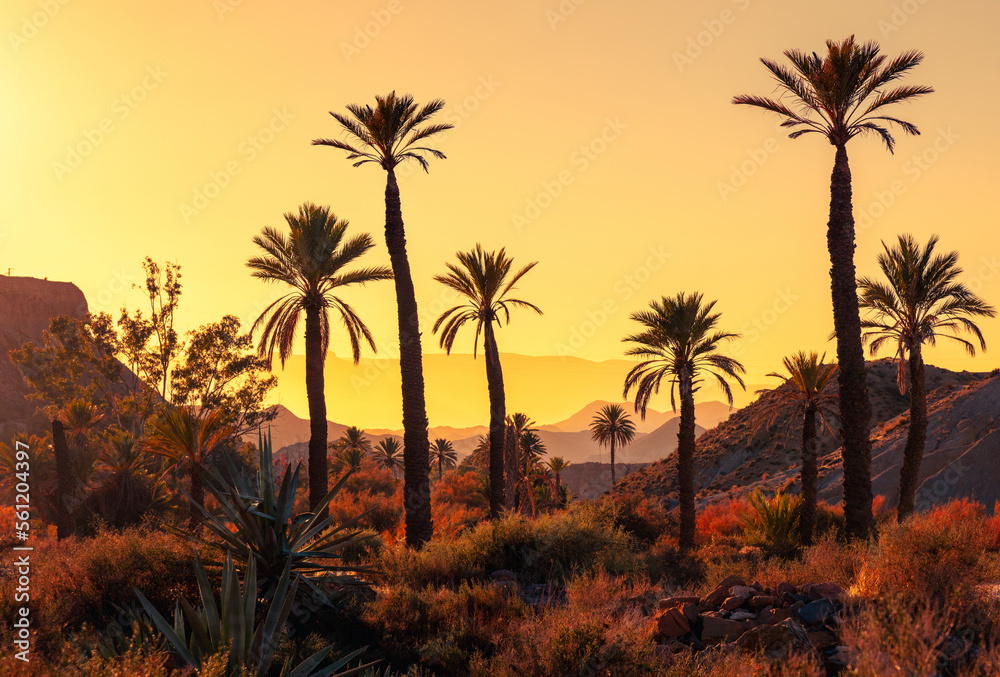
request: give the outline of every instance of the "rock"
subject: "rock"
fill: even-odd
[[[754,583],[751,583],[750,587],[754,588],[758,593],[762,593],[766,590],[765,589],[760,582],[756,581],[752,582]]]
[[[786,582],[781,582],[783,583],[779,583],[774,592],[775,596],[782,597],[784,593],[795,594],[797,591],[794,585]]]
[[[834,582],[825,582],[811,585],[807,593],[811,600],[828,599],[837,604],[842,604],[847,596],[847,592],[838,584]]]
[[[738,609],[729,615],[729,620],[740,621],[751,620],[756,618],[755,614],[749,610]]]
[[[794,616],[795,612],[792,608],[775,608],[759,613],[757,617],[758,622],[764,624],[775,624],[791,618]]]
[[[717,607],[723,603],[729,596],[728,588],[721,585],[701,598],[699,602],[702,607]]]
[[[496,586],[509,592],[516,595],[518,591],[518,586],[516,581],[510,580],[492,580],[492,585]]]
[[[736,642],[737,646],[747,652],[760,653],[771,659],[783,658],[794,652],[801,652],[812,647],[808,636],[803,627],[793,619],[787,619],[775,625],[766,625],[758,626],[744,633]]]
[[[755,595],[749,599],[749,607],[756,609],[762,609],[766,607],[775,605],[779,602],[775,597],[766,595]]]
[[[742,578],[738,576],[734,575],[730,575],[724,579],[719,583],[717,587],[722,588],[729,589],[735,586],[746,586],[746,584]]]
[[[820,630],[807,633],[812,646],[818,649],[824,649],[836,645],[837,641],[837,636],[827,630]]]
[[[659,612],[653,617],[657,624],[657,632],[660,637],[667,638],[675,638],[680,637],[690,632],[691,626],[681,610],[676,607]]]
[[[720,606],[720,608],[727,611],[731,611],[743,605],[747,600],[746,596],[741,595],[726,598]]]
[[[852,664],[854,657],[853,651],[847,646],[840,645],[830,652],[826,659],[827,665],[837,670],[847,669]]]
[[[701,597],[682,594],[678,594],[665,599],[661,599],[658,604],[658,608],[661,610],[669,609],[675,606],[680,606],[686,604],[699,604]]]
[[[691,627],[694,628],[699,614],[699,607],[695,604],[684,604],[679,607],[685,617],[688,621]]]
[[[797,613],[800,619],[808,625],[816,625],[821,624],[836,613],[836,608],[830,600],[826,599],[820,599],[804,605],[798,609]]]
[[[492,572],[491,577],[494,581],[516,581],[516,575],[512,571],[504,569],[500,569]]]
[[[751,597],[759,593],[755,588],[748,586],[732,586],[729,591],[730,596],[741,596],[749,599]]]
[[[702,617],[703,625],[701,639],[704,643],[716,643],[733,641],[739,638],[748,628],[748,624],[744,622],[703,615]]]

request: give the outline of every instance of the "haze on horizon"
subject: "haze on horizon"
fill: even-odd
[[[441,353],[430,325],[451,298],[433,279],[458,250],[506,247],[517,264],[540,261],[518,291],[544,310],[544,316],[520,315],[497,335],[501,353],[598,361],[623,360],[621,338],[635,329],[627,316],[661,295],[697,290],[717,301],[724,328],[745,333],[737,354],[748,370],[747,384],[766,384],[783,356],[800,349],[834,352],[825,236],[833,149],[812,136],[791,142],[770,118],[728,104],[733,94],[771,90],[759,57],[780,58],[784,48],[822,51],[825,39],[876,39],[890,56],[913,47],[927,56],[908,80],[937,89],[905,113],[924,134],[900,138],[895,156],[869,138],[851,143],[858,275],[874,274],[881,241],[909,231],[922,241],[939,232],[943,250],[959,250],[968,286],[993,304],[1000,298],[1000,242],[992,199],[1000,140],[1000,92],[986,84],[1000,80],[1000,57],[992,47],[1000,6],[967,0],[951,3],[851,2],[809,5],[783,1],[725,0],[679,6],[648,2],[516,2],[488,5],[436,1],[378,0],[336,5],[310,0],[290,6],[229,0],[183,5],[125,6],[105,0],[61,4],[44,16],[37,0],[10,0],[3,13],[0,85],[11,104],[0,117],[5,157],[0,173],[6,192],[0,207],[0,271],[75,282],[97,312],[139,307],[143,256],[183,265],[182,320],[188,329],[233,313],[248,327],[277,291],[251,279],[244,263],[254,250],[249,238],[307,200],[327,205],[378,242],[365,263],[389,263],[382,237],[384,176],[369,166],[353,169],[338,151],[310,146],[310,139],[338,133],[329,113],[393,90],[447,101],[442,120],[456,125],[437,144],[449,159],[433,162],[429,175],[412,168],[401,175],[402,204],[427,356]],[[382,357],[396,354],[396,316],[391,283],[344,292],[374,332]],[[468,403],[467,420],[485,421],[485,388],[462,392],[485,377],[481,358],[465,373],[429,384],[428,399]],[[926,362],[953,370],[988,371],[999,364],[991,351],[972,360],[948,342],[926,351]],[[351,408],[399,412],[392,395],[375,388],[355,394]],[[301,377],[279,371],[277,402],[304,391]],[[527,377],[510,382],[562,399],[561,384]],[[989,346],[1000,342],[1000,318],[980,323]],[[346,336],[333,332],[332,353],[348,355]],[[471,333],[460,338],[455,350],[471,353]],[[343,421],[331,391],[330,417]],[[565,404],[569,414],[595,397]],[[669,409],[665,393],[652,406]]]

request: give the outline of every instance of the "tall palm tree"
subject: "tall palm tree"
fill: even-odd
[[[403,464],[402,453],[403,447],[401,442],[398,438],[392,437],[386,437],[377,444],[373,454],[377,465],[382,468],[390,471],[393,476],[403,469]]]
[[[507,256],[505,250],[486,252],[478,243],[473,251],[457,253],[459,265],[448,263],[449,274],[435,276],[435,280],[449,287],[464,298],[465,303],[446,310],[436,321],[433,328],[435,334],[440,329],[440,346],[450,353],[459,329],[467,323],[475,324],[474,357],[478,349],[479,338],[482,333],[483,338],[490,407],[490,467],[491,485],[490,518],[496,520],[502,507],[510,498],[505,496],[507,486],[504,482],[504,422],[506,415],[505,391],[499,353],[493,324],[509,323],[511,308],[525,308],[543,314],[538,307],[526,301],[507,296],[523,276],[538,263],[534,261],[512,274],[513,260]]]
[[[615,485],[616,481],[615,466],[615,452],[616,446],[625,446],[631,443],[635,436],[635,425],[622,406],[615,404],[608,404],[601,408],[591,421],[591,438],[598,442],[599,446],[610,446],[611,474],[611,487]]]
[[[865,277],[859,280],[860,305],[871,314],[860,324],[865,331],[863,338],[873,356],[886,342],[895,348],[900,392],[906,392],[908,374],[910,397],[910,420],[901,468],[897,514],[900,521],[913,512],[921,461],[924,451],[928,423],[925,376],[922,349],[924,342],[934,346],[938,337],[950,338],[960,343],[971,357],[975,355],[975,343],[955,335],[963,331],[975,338],[981,349],[986,350],[984,335],[971,318],[996,316],[996,310],[956,279],[963,271],[958,265],[958,252],[935,254],[938,236],[931,236],[926,246],[921,247],[910,234],[903,234],[892,249],[883,243],[884,250],[877,259],[886,281]]]
[[[525,436],[534,429],[535,423],[526,414],[518,412],[506,417],[506,425],[503,450],[504,471],[503,476],[505,487],[504,491],[505,507],[511,509],[515,507],[517,490],[522,478],[522,442]]]
[[[452,442],[443,438],[437,438],[430,446],[430,458],[432,462],[437,464],[439,473],[439,481],[443,476],[443,470],[445,467],[452,468],[457,465],[457,455],[454,450]]]
[[[550,459],[547,464],[554,477],[554,490],[556,503],[558,507],[562,507],[565,503],[565,498],[561,481],[561,474],[571,463],[564,460],[561,456],[557,456]]]
[[[335,310],[340,317],[350,340],[355,365],[360,361],[362,339],[375,351],[375,343],[369,330],[352,307],[335,294],[344,287],[392,278],[391,270],[383,266],[347,269],[375,245],[368,233],[347,238],[348,221],[337,218],[328,207],[307,203],[300,206],[297,214],[289,212],[284,215],[290,230],[287,234],[268,226],[252,240],[264,253],[249,260],[246,265],[253,270],[253,277],[272,283],[280,282],[292,287],[290,291],[269,305],[253,323],[251,335],[262,325],[257,354],[271,362],[277,347],[282,367],[291,353],[301,317],[305,314],[306,387],[310,421],[309,458],[309,503],[311,509],[316,507],[328,493],[327,464],[327,419],[324,386],[324,367],[330,336],[330,309]]]
[[[195,411],[193,407],[175,406],[162,412],[150,421],[148,433],[144,443],[147,450],[170,460],[188,472],[190,480],[190,513],[189,524],[192,529],[199,525],[200,506],[204,504],[204,492],[202,478],[208,456],[223,446],[233,435],[233,429],[226,424],[222,410],[212,410],[207,413]]]
[[[385,204],[386,212],[385,237],[395,281],[397,302],[403,408],[405,473],[404,490],[406,541],[410,546],[418,546],[430,539],[433,533],[428,474],[428,427],[426,411],[418,310],[406,249],[399,190],[395,170],[401,162],[415,160],[426,172],[428,168],[427,155],[444,160],[445,154],[424,144],[429,137],[451,128],[451,124],[425,124],[445,106],[443,100],[433,100],[419,108],[410,95],[398,96],[393,92],[385,96],[376,96],[376,106],[347,105],[348,115],[330,112],[349,141],[325,138],[312,140],[313,145],[330,146],[347,152],[355,167],[374,162],[386,172]]]
[[[803,423],[802,432],[801,466],[802,508],[800,515],[800,541],[803,546],[811,544],[816,515],[818,470],[817,465],[817,419],[826,431],[831,431],[830,420],[838,416],[837,396],[831,385],[837,370],[837,364],[825,364],[825,353],[821,356],[815,352],[807,353],[800,351],[782,360],[788,375],[772,372],[767,376],[784,379],[783,385],[773,390],[758,390],[757,394],[771,393],[770,397],[761,400],[759,406],[752,412],[751,427],[755,431],[761,427],[772,425],[777,418],[790,410],[796,415],[801,415]]]
[[[886,106],[912,100],[934,90],[925,86],[897,86],[893,84],[923,61],[922,52],[908,51],[888,62],[876,42],[857,44],[852,36],[840,43],[827,41],[827,53],[824,57],[795,50],[784,51],[794,70],[767,59],[760,60],[773,76],[782,95],[779,99],[747,95],[736,96],[732,103],[754,106],[782,116],[782,125],[791,129],[790,139],[813,132],[824,136],[836,150],[831,182],[831,196],[827,241],[831,264],[831,289],[839,371],[838,381],[843,442],[844,510],[848,532],[856,538],[868,535],[872,518],[870,421],[871,409],[867,388],[854,262],[855,240],[850,171],[846,145],[854,136],[878,136],[891,154],[896,144],[888,126],[896,125],[908,134],[919,134],[914,124],[884,114]]]
[[[694,489],[695,417],[694,395],[703,381],[703,374],[714,378],[732,407],[733,397],[728,379],[734,380],[745,389],[745,385],[740,375],[746,373],[743,365],[733,358],[720,354],[721,344],[740,338],[739,334],[717,330],[720,313],[712,314],[716,301],[704,303],[702,294],[681,292],[674,297],[663,297],[650,303],[650,309],[634,313],[629,317],[644,326],[641,332],[625,337],[623,341],[635,345],[624,354],[645,359],[628,373],[624,386],[624,397],[628,397],[631,389],[635,388],[635,409],[643,420],[650,398],[658,392],[664,377],[670,382],[671,407],[676,411],[676,395],[679,391],[681,407],[677,454],[680,519],[680,547],[688,549],[694,546],[696,525]]]

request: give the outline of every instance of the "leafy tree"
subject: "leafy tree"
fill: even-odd
[[[363,234],[347,239],[348,222],[337,218],[328,208],[307,203],[299,207],[298,215],[290,212],[284,215],[289,229],[288,234],[267,226],[253,241],[264,253],[246,262],[254,277],[269,283],[283,283],[292,289],[268,306],[254,323],[251,333],[262,327],[257,352],[271,364],[277,347],[282,367],[290,355],[301,319],[305,315],[306,386],[310,421],[309,466],[309,505],[313,510],[328,492],[327,463],[327,417],[324,387],[324,366],[330,338],[330,309],[334,310],[341,318],[350,340],[355,365],[360,359],[362,339],[375,351],[374,340],[369,330],[352,307],[336,294],[343,288],[392,278],[391,270],[381,266],[347,269],[374,246],[371,235]]]
[[[729,378],[746,388],[740,375],[746,371],[738,361],[718,352],[725,342],[737,339],[741,335],[717,330],[720,313],[711,314],[716,301],[704,303],[701,293],[686,294],[682,292],[674,297],[666,297],[650,302],[650,310],[633,313],[630,318],[643,326],[642,332],[625,337],[623,341],[634,344],[625,354],[644,359],[627,374],[624,386],[624,397],[635,387],[635,409],[643,420],[650,398],[659,391],[662,381],[666,378],[670,385],[671,406],[677,411],[675,395],[679,392],[681,407],[677,454],[680,513],[680,547],[689,550],[695,544],[696,516],[694,494],[695,415],[694,396],[706,375],[716,380],[731,407],[733,399]]]
[[[852,36],[839,43],[828,40],[826,56],[787,49],[784,54],[792,62],[793,70],[767,59],[760,59],[776,81],[781,95],[779,99],[748,95],[735,96],[732,103],[756,107],[779,115],[793,139],[808,133],[821,134],[835,149],[827,239],[831,265],[831,289],[837,348],[839,395],[843,439],[844,509],[848,532],[855,537],[867,537],[872,523],[872,499],[870,469],[871,446],[869,441],[871,409],[867,388],[854,260],[855,238],[850,167],[845,145],[857,136],[877,136],[892,153],[895,142],[888,128],[894,124],[908,134],[919,134],[915,125],[886,114],[885,109],[894,104],[906,102],[933,91],[931,87],[894,84],[924,59],[919,51],[907,51],[888,62],[876,42],[858,44]]]
[[[419,108],[410,95],[398,96],[393,92],[385,96],[376,96],[376,106],[347,105],[348,115],[330,112],[350,141],[331,139],[315,139],[312,144],[333,147],[347,152],[355,167],[373,162],[386,172],[385,205],[386,212],[385,235],[395,282],[399,328],[400,364],[403,406],[405,476],[404,489],[406,540],[410,546],[419,546],[431,539],[433,532],[428,474],[429,448],[418,309],[407,253],[399,190],[395,172],[397,166],[408,160],[416,161],[426,172],[428,168],[427,155],[441,159],[446,157],[440,151],[425,145],[427,139],[453,126],[449,124],[426,124],[445,106],[442,100],[434,100]]]
[[[445,467],[452,468],[457,465],[457,455],[454,450],[453,445],[449,440],[442,438],[437,438],[430,446],[430,452],[431,462],[437,464],[439,473],[439,481],[443,476],[443,470]]]
[[[961,344],[970,356],[976,355],[975,343],[956,335],[961,332],[970,333],[982,350],[986,348],[985,338],[972,318],[997,316],[995,309],[956,279],[964,272],[958,264],[958,252],[934,254],[939,237],[933,235],[922,248],[910,234],[899,235],[897,245],[891,248],[884,244],[877,261],[886,281],[865,277],[859,280],[860,306],[869,312],[869,317],[861,322],[864,338],[874,356],[882,346],[887,344],[895,348],[900,392],[905,394],[908,380],[910,395],[910,421],[900,474],[898,517],[900,522],[913,512],[921,461],[924,452],[928,423],[925,370],[922,355],[922,344],[935,345],[937,337],[949,338]]]
[[[617,445],[623,447],[631,443],[635,436],[635,425],[622,406],[615,404],[607,404],[592,418],[591,427],[591,438],[601,446],[610,446],[611,474],[611,485],[614,486],[616,481],[615,472],[615,450]]]
[[[503,453],[504,425],[506,414],[505,392],[500,358],[493,324],[509,323],[511,308],[526,308],[541,314],[539,307],[526,301],[507,296],[515,286],[538,262],[533,262],[512,274],[513,260],[507,256],[505,250],[486,253],[478,243],[473,251],[457,253],[458,265],[447,263],[448,274],[435,276],[435,280],[445,285],[463,297],[464,303],[446,310],[436,321],[432,330],[436,333],[440,330],[440,346],[450,353],[459,330],[468,322],[475,325],[474,358],[478,349],[480,334],[483,338],[490,407],[490,472],[494,494],[491,498],[490,517],[496,520],[505,501],[505,483],[501,481],[504,471]]]
[[[821,356],[814,352],[807,354],[801,351],[782,360],[788,375],[773,372],[767,376],[784,379],[782,386],[771,391],[758,389],[757,394],[772,393],[768,399],[759,401],[759,406],[752,411],[751,425],[754,430],[773,424],[777,417],[791,410],[794,414],[803,416],[801,473],[802,503],[799,516],[800,540],[802,545],[809,545],[812,541],[816,515],[818,470],[817,465],[817,418],[827,432],[831,430],[829,421],[838,415],[837,397],[831,386],[838,366],[824,363],[825,354]]]

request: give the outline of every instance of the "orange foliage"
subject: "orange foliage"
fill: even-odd
[[[742,531],[742,516],[750,511],[749,503],[743,498],[731,498],[726,500],[714,503],[701,510],[697,515],[697,521],[696,536],[699,544],[709,543],[719,540],[738,536]]]

